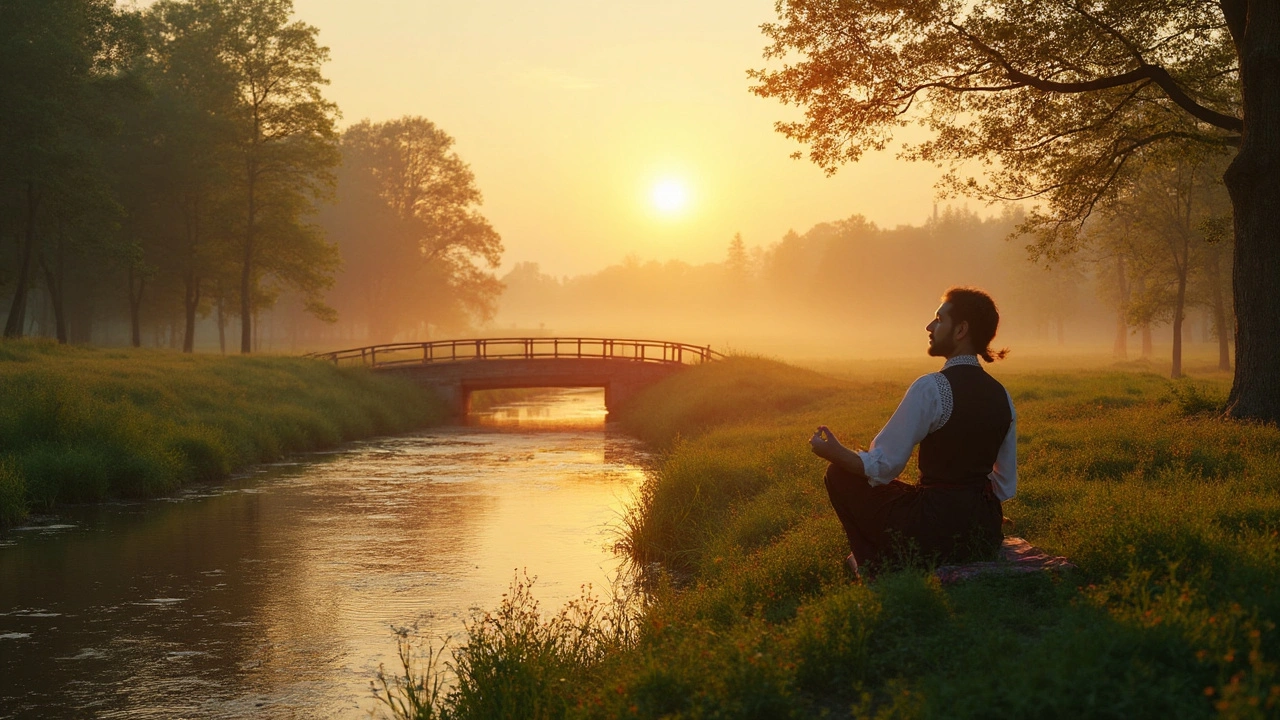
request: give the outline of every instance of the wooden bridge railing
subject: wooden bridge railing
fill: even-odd
[[[707,347],[673,342],[626,339],[583,338],[488,338],[405,343],[389,343],[324,353],[313,353],[306,356],[333,362],[337,365],[363,365],[376,368],[444,362],[515,359],[623,359],[643,362],[677,364],[697,364],[724,357]]]

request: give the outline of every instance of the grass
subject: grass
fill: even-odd
[[[288,453],[330,447],[350,439],[403,431],[441,418],[435,399],[411,384],[354,369],[339,369],[314,360],[278,357],[216,357],[147,350],[95,349],[26,341],[0,343],[0,525],[17,522],[30,511],[46,511],[59,504],[96,501],[118,497],[150,497],[165,494],[190,481],[218,479],[248,465],[272,460]]]
[[[863,585],[850,585],[840,565],[847,549],[821,484],[823,463],[809,453],[805,442],[816,424],[828,424],[845,440],[866,444],[895,407],[911,375],[880,374],[875,381],[833,378],[762,359],[734,358],[691,370],[648,390],[624,415],[628,428],[665,452],[626,523],[625,549],[656,583],[648,602],[633,618],[637,630],[605,652],[552,664],[517,635],[493,644],[492,634],[473,628],[460,653],[477,643],[508,664],[489,676],[458,674],[453,690],[437,698],[432,711],[439,717],[701,718],[1274,717],[1280,712],[1280,636],[1280,429],[1217,419],[1230,380],[1219,376],[1173,382],[1151,373],[1112,369],[997,372],[1015,399],[1019,415],[1020,493],[1004,507],[1018,535],[1079,565],[1074,573],[982,578],[944,588],[923,566],[887,573]],[[456,700],[463,693],[514,701],[485,715]],[[507,693],[529,675],[556,678],[531,692]],[[515,613],[533,601],[515,593],[500,612]]]

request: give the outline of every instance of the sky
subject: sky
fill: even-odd
[[[880,225],[919,224],[931,213],[938,169],[895,160],[892,151],[869,155],[831,177],[808,161],[789,158],[801,146],[773,131],[774,122],[795,117],[797,110],[750,94],[746,70],[764,67],[761,24],[775,19],[772,0],[538,0],[469,0],[465,2],[430,0],[295,0],[296,17],[319,28],[321,42],[330,48],[328,97],[342,108],[341,126],[420,114],[456,138],[458,155],[471,166],[485,200],[482,211],[504,239],[503,270],[527,260],[556,276],[590,272],[633,255],[641,260],[721,261],[734,234],[740,232],[748,246],[767,246],[792,229],[802,232],[817,223],[861,214]]]

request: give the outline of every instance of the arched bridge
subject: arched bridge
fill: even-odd
[[[458,417],[468,413],[471,393],[478,390],[543,387],[604,387],[607,407],[611,412],[643,388],[690,365],[703,363],[723,357],[708,347],[673,342],[599,338],[490,338],[385,344],[310,355],[340,365],[364,365],[377,371],[398,373],[434,390]]]

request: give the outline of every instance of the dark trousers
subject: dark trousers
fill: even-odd
[[[885,485],[872,487],[864,476],[856,476],[837,466],[830,465],[823,479],[832,505],[843,526],[851,550],[859,565],[872,566],[893,559],[933,562],[958,562],[993,559],[1001,543],[1002,508],[988,484],[969,487],[914,485],[895,480]]]

